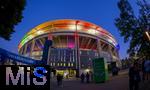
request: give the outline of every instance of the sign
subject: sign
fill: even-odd
[[[93,74],[94,77],[93,78],[96,83],[106,82],[104,81],[108,80],[108,75],[107,62],[103,59],[105,58],[97,58],[93,60],[93,68],[94,76]]]
[[[15,90],[27,89],[31,90],[29,89],[40,90],[50,90],[50,71],[49,66],[41,66],[37,65],[39,66],[29,65],[1,65],[0,68],[1,69],[0,76],[0,90],[12,90],[10,89]]]

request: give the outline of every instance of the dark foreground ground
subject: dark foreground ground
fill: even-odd
[[[55,79],[51,80],[51,90],[129,90],[128,79],[127,71],[124,71],[120,72],[118,76],[113,76],[115,77],[110,76],[109,82],[108,80],[107,82],[98,84],[92,83],[86,84],[88,83],[81,83],[80,80],[76,79],[66,80],[63,81],[63,85],[62,87],[58,87]],[[140,90],[150,90],[150,81],[141,81],[140,86]]]

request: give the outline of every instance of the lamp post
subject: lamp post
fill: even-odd
[[[76,21],[75,24],[76,28],[75,35],[75,48],[76,46],[75,51],[76,55],[75,53],[76,57],[76,77],[78,78],[80,74],[80,60],[79,55],[80,57],[79,52],[79,38],[77,30],[78,29],[77,26],[79,22],[80,21]]]
[[[98,56],[100,59],[101,56],[102,47],[101,49],[101,43],[98,37],[97,38],[97,46]],[[95,30],[98,30],[99,27],[96,27]]]

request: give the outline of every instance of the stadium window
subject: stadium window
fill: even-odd
[[[70,63],[68,63],[69,68],[70,67]]]
[[[71,63],[72,68],[73,67],[73,63]]]
[[[89,55],[89,51],[87,51],[87,55]]]
[[[65,66],[66,66],[65,62],[64,65]]]
[[[55,66],[55,63],[53,63],[53,66]]]
[[[80,56],[82,53],[82,51],[80,51]]]
[[[92,58],[89,58],[89,62],[91,59]]]
[[[98,53],[95,53],[95,56],[98,56]]]

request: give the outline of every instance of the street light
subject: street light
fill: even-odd
[[[145,33],[149,41],[150,41],[150,32],[146,31],[145,32]]]
[[[76,28],[75,35],[75,42],[76,46],[75,44],[76,50],[75,49],[76,53],[75,56],[76,54],[76,69],[77,69],[76,73],[76,77],[80,77],[79,76],[80,71],[79,73],[80,68],[80,64],[79,51],[79,38],[77,30],[79,28],[77,28],[79,21],[76,21],[75,24]]]

